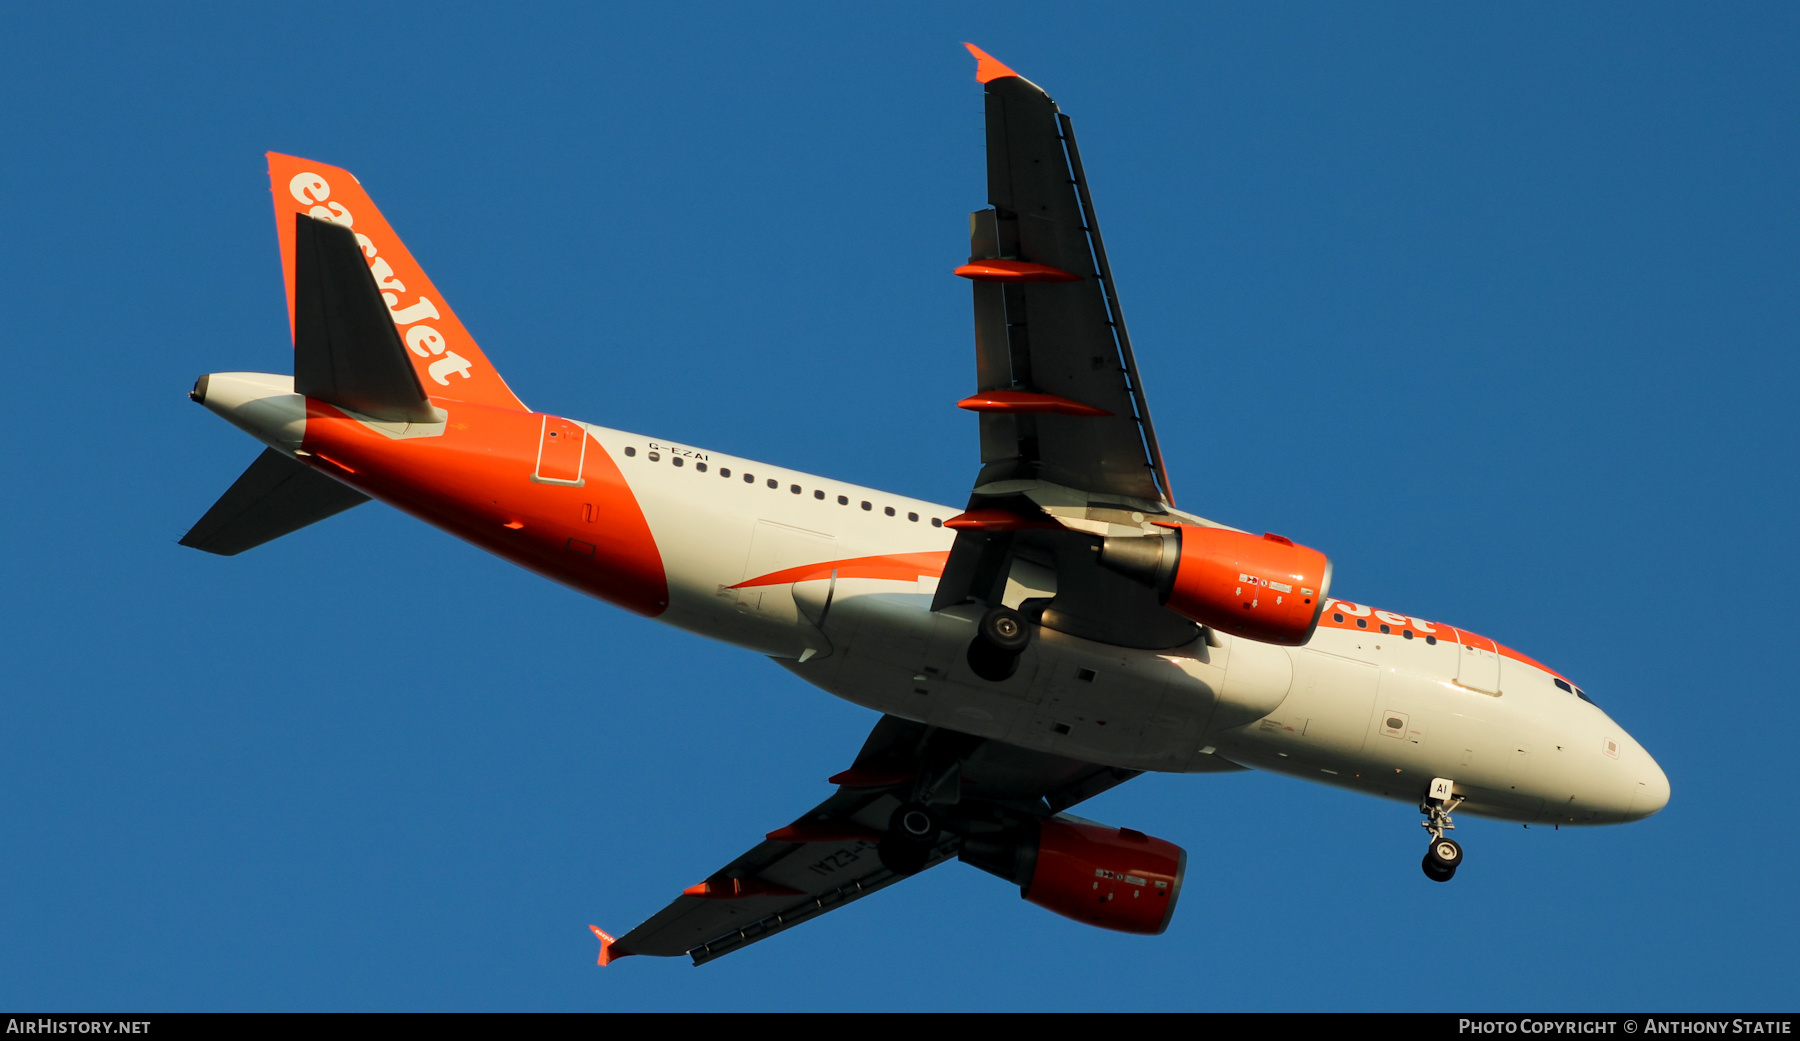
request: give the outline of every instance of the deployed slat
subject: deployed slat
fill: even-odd
[[[441,418],[430,404],[359,244],[349,227],[303,214],[296,214],[295,319],[295,392],[383,420],[402,422],[430,422]]]
[[[368,497],[272,449],[265,450],[180,541],[181,545],[220,555],[234,555],[290,533],[367,501]]]

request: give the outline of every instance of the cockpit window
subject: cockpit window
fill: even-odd
[[[1574,693],[1573,687],[1566,681],[1560,678],[1552,678],[1556,686],[1569,693]]]
[[[1590,704],[1596,704],[1582,689],[1578,687],[1574,689],[1574,693],[1582,700]]]

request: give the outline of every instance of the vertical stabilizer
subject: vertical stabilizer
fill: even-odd
[[[431,397],[523,410],[524,406],[505,383],[357,181],[348,171],[330,165],[276,153],[267,154],[292,329],[298,331],[296,296],[297,215],[304,214],[350,228],[421,385]]]

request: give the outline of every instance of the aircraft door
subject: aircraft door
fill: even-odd
[[[1500,675],[1500,657],[1497,645],[1490,639],[1456,628],[1459,650],[1457,681],[1460,685],[1483,692],[1497,694],[1501,692]]]
[[[574,422],[554,416],[543,415],[536,464],[532,478],[534,482],[579,487],[584,484],[582,473],[587,439],[585,428]]]

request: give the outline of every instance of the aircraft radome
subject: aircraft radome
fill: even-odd
[[[191,397],[268,446],[182,542],[210,553],[235,554],[375,498],[531,570],[625,609],[773,658],[811,685],[882,714],[862,748],[831,781],[837,790],[616,939],[601,931],[601,965],[629,953],[714,959],[953,858],[1016,883],[1027,901],[1094,926],[1152,935],[1168,928],[1183,882],[1185,852],[1170,842],[1066,812],[1145,771],[1204,774],[1258,768],[1418,805],[1430,837],[1421,867],[1432,880],[1449,881],[1464,855],[1449,833],[1453,810],[1523,823],[1617,824],[1653,815],[1667,803],[1670,785],[1654,759],[1567,677],[1496,641],[1446,622],[1333,597],[1327,555],[1278,535],[1245,532],[1176,508],[1070,121],[1042,89],[971,45],[986,94],[988,206],[970,215],[969,261],[976,363],[970,395],[957,404],[979,415],[979,471],[961,510],[531,410],[515,395],[354,178],[341,168],[276,153],[268,156],[295,351],[293,376],[229,371],[199,377]]]

